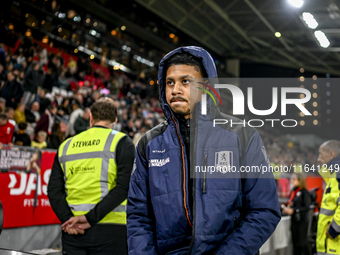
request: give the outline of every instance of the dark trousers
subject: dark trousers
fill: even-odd
[[[69,235],[63,232],[62,237],[62,244],[63,248],[62,251],[63,255],[127,255],[127,230],[125,225],[102,224],[98,224],[85,231],[84,235],[79,234],[77,235]]]
[[[291,228],[292,235],[293,249],[293,254],[296,255],[309,255],[311,254],[307,236],[308,228],[308,221],[304,220],[298,221],[293,221],[292,219]]]

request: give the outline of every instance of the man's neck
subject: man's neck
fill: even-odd
[[[99,121],[94,123],[90,126],[92,127],[97,126],[101,126],[107,128],[112,129],[112,123],[111,123],[108,121]]]

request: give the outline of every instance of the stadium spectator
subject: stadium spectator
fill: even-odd
[[[47,148],[54,149],[58,149],[61,144],[64,140],[65,139],[65,135],[67,128],[68,120],[67,122],[66,118],[56,116],[56,121],[53,126],[52,128],[52,132],[48,139],[48,144]]]
[[[23,104],[19,104],[17,108],[14,112],[14,114],[13,118],[18,125],[21,122],[26,122],[25,107],[25,105]]]
[[[22,63],[26,61],[26,59],[23,53],[24,52],[20,52],[18,57],[16,59],[17,65],[21,67]]]
[[[6,99],[6,105],[7,107],[11,107],[15,109],[20,102],[21,98],[23,95],[23,91],[22,87],[18,81],[17,81],[15,76],[12,71],[9,71],[7,75],[7,81],[1,86],[0,91],[0,96]]]
[[[42,85],[42,88],[46,90],[47,92],[51,92],[52,91],[52,87],[55,86],[56,83],[58,79],[56,71],[55,73],[52,68],[49,68],[46,73],[45,76],[44,81]]]
[[[7,145],[11,147],[13,145],[11,141],[14,133],[15,126],[11,124],[8,120],[8,116],[5,114],[0,114],[0,146]]]
[[[56,114],[57,110],[57,108],[55,104],[50,104],[48,107],[48,109],[46,109],[44,114],[42,114],[40,119],[36,126],[35,130],[35,134],[37,134],[40,130],[45,131],[47,134],[51,134],[52,130],[52,127],[54,123],[54,115]]]
[[[70,115],[69,121],[66,133],[66,137],[74,136],[76,134],[74,128],[74,124],[77,118],[83,114],[85,110],[81,109],[81,104],[78,100],[74,99],[71,102],[72,112]]]
[[[70,102],[69,98],[65,97],[62,102],[62,103],[59,108],[59,110],[63,111],[63,114],[61,115],[70,115],[70,114],[72,111],[70,104]]]
[[[49,93],[44,89],[39,88],[38,90],[38,94],[37,101],[38,101],[40,105],[40,109],[39,110],[40,114],[44,113],[46,109],[47,109],[50,104],[54,102],[52,95]]]
[[[293,255],[310,255],[310,248],[308,244],[308,236],[309,214],[310,210],[311,198],[306,185],[306,180],[303,173],[294,173],[291,178],[292,189],[288,203],[288,207],[283,206],[283,213],[291,215],[291,228],[293,247]]]
[[[14,145],[23,146],[31,146],[31,140],[29,135],[25,133],[27,127],[27,123],[25,122],[20,122],[18,125],[18,131],[14,133],[12,140],[12,142]]]
[[[6,52],[4,48],[4,44],[0,43],[0,64],[3,66],[5,66],[6,62]]]
[[[8,120],[12,125],[16,127],[17,125],[14,119],[14,112],[15,112],[13,108],[9,107],[7,107],[6,109],[5,107],[5,112],[8,118]]]
[[[23,103],[27,106],[29,106],[34,100],[37,93],[37,90],[40,85],[39,71],[40,65],[38,62],[34,62],[28,69],[25,74],[25,78],[24,89],[25,90],[24,95]]]
[[[30,109],[26,109],[25,112],[25,114],[27,122],[32,123],[38,122],[40,120],[40,116],[41,116],[39,112],[40,106],[40,104],[36,101],[32,103]]]
[[[7,71],[4,67],[4,66],[0,64],[0,85],[1,87],[1,83],[6,81],[7,79]]]
[[[40,66],[43,66],[47,64],[48,62],[48,54],[46,48],[45,48],[41,46],[39,46],[38,48],[39,54],[40,63],[39,61]]]
[[[5,112],[6,99],[5,99],[1,97],[0,98],[0,114],[2,113],[6,113]]]
[[[47,144],[46,140],[47,138],[47,134],[46,132],[41,130],[37,134],[36,140],[32,141],[31,143],[31,147],[34,148],[42,149],[47,148]]]
[[[90,117],[90,108],[85,108],[84,113],[76,119],[75,123],[74,124],[74,129],[76,134],[78,134],[88,129],[90,125],[89,121]]]
[[[133,138],[137,130],[137,129],[134,124],[134,121],[133,120],[129,120],[127,126],[124,128],[123,132],[129,135],[130,138]]]

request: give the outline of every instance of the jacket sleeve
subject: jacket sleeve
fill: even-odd
[[[334,216],[328,231],[330,235],[334,238],[338,237],[340,234],[340,194],[336,202],[337,204],[337,205]],[[340,173],[337,173],[338,188],[340,191]]]
[[[137,148],[135,164],[131,178],[128,196],[127,219],[128,245],[129,255],[153,255],[158,254],[156,246],[155,224],[155,220],[150,199],[148,180],[148,161],[142,156]]]
[[[60,165],[58,157],[58,154],[56,154],[52,168],[51,174],[48,185],[48,197],[52,208],[54,212],[60,221],[63,223],[73,216],[73,214],[68,205],[66,201],[65,185],[63,172]]]
[[[232,255],[237,254],[254,255],[272,234],[280,220],[281,216],[276,187],[272,172],[268,171],[270,163],[261,139],[257,131],[255,132],[250,139],[243,155],[240,159],[240,172],[247,167],[257,166],[260,172],[244,173],[242,180],[242,193],[243,202],[242,217],[239,224],[234,230],[220,245],[215,252],[219,255]]]

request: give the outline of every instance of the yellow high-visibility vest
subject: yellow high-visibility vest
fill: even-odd
[[[323,167],[320,171],[320,174],[324,179],[327,185],[322,198],[321,208],[319,214],[317,232],[317,238],[316,242],[317,246],[317,255],[326,255],[335,254],[340,255],[340,235],[335,238],[330,238],[326,236],[327,227],[332,223],[333,228],[340,232],[340,196],[339,183],[336,177],[336,172],[331,173],[327,168]]]
[[[68,139],[61,144],[58,151],[59,162],[64,173],[65,188],[66,194],[66,200],[71,210],[75,216],[84,215],[92,209],[116,186],[117,172],[117,167],[115,159],[117,145],[119,141],[125,134],[111,129],[98,127],[93,127],[75,136]],[[106,215],[99,223],[105,223],[126,224],[126,208],[127,200]]]

